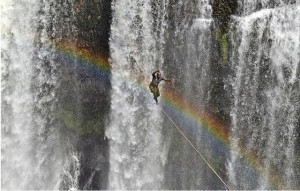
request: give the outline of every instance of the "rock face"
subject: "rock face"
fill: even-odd
[[[212,28],[212,46],[211,75],[212,80],[211,85],[212,96],[210,101],[210,105],[214,107],[217,115],[223,119],[228,125],[230,122],[229,116],[230,104],[230,97],[224,89],[224,81],[228,73],[229,51],[228,32],[230,25],[230,16],[236,13],[237,7],[237,0],[231,0],[228,1],[224,0],[216,0],[212,2],[212,16],[214,19],[214,25]]]
[[[63,125],[62,133],[71,144],[79,155],[79,174],[77,178],[79,189],[92,189],[97,190],[106,188],[108,168],[108,143],[104,136],[105,126],[108,121],[110,106],[110,92],[111,88],[110,77],[110,67],[108,62],[109,52],[109,38],[111,14],[111,0],[90,0],[86,1],[76,0],[73,2],[66,1],[64,2],[56,1],[51,4],[51,9],[53,10],[52,21],[49,25],[49,32],[52,33],[54,43],[59,51],[57,54],[57,64],[59,64],[61,76],[60,86],[58,90],[59,100],[58,106],[59,110],[58,115],[59,122]],[[66,189],[70,186],[65,176],[60,188]]]
[[[73,80],[75,87],[70,89],[73,93],[69,92],[72,98],[64,99],[65,103],[70,103],[72,113],[79,123],[75,130],[78,135],[77,148],[81,155],[80,166],[79,189],[90,189],[97,190],[106,188],[108,167],[108,143],[104,137],[104,131],[108,118],[110,107],[110,91],[111,87],[110,80],[110,72],[103,66],[108,65],[109,47],[110,16],[111,12],[110,4],[111,0],[91,0],[87,1],[76,1],[74,8],[75,12],[75,25],[77,29],[76,40],[76,46],[77,50],[87,51],[87,56],[92,55],[99,55],[94,62],[97,63],[90,63],[94,68],[90,70],[89,66],[77,66],[69,71],[75,72],[70,76]],[[70,80],[68,84],[70,85]]]

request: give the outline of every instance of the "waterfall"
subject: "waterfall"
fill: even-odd
[[[1,187],[4,189],[59,189],[63,181],[72,180],[73,184],[64,184],[66,188],[70,188],[77,183],[76,173],[78,173],[78,169],[70,169],[74,162],[78,161],[75,151],[73,153],[71,144],[65,136],[61,134],[62,125],[59,121],[57,113],[58,109],[58,91],[61,76],[58,59],[54,45],[50,43],[50,38],[54,37],[59,31],[50,29],[53,27],[53,10],[54,2],[32,1],[23,0],[21,1],[7,1],[3,2],[3,19],[1,26],[3,27],[2,34],[3,45],[1,50],[2,60],[2,85],[1,89],[2,95],[1,115],[2,121],[2,143],[1,147],[2,151],[1,165],[2,175],[2,182]],[[63,180],[64,175],[68,177]]]
[[[231,136],[231,157],[228,166],[228,170],[230,182],[235,188],[242,189],[295,189],[298,187],[297,166],[295,162],[297,149],[296,146],[297,134],[296,130],[299,123],[299,87],[300,35],[299,31],[300,27],[300,8],[299,4],[280,6],[270,9],[263,9],[242,17],[235,17],[232,27],[230,40],[232,41],[231,61],[232,73],[230,80],[233,91],[233,95],[231,115],[232,119]],[[246,5],[245,9],[250,8]]]
[[[112,189],[119,190],[164,189],[169,190],[224,189],[224,182],[232,189],[300,189],[300,183],[300,43],[300,0],[84,0],[1,0],[1,188],[7,190],[91,190]],[[174,79],[174,83],[162,82],[159,86],[161,95],[157,106],[148,87],[152,79],[152,72],[161,69],[163,77]],[[195,149],[208,161],[209,165],[196,153]],[[180,129],[190,142],[185,139],[176,127]]]
[[[291,4],[291,5],[297,2],[299,0],[237,0],[238,4],[239,4],[238,9],[238,13],[242,15],[247,15],[259,10],[263,9],[267,9],[277,7],[279,7]]]
[[[170,72],[170,76],[176,79],[176,83],[171,89],[180,95],[170,106],[166,105],[166,109],[174,121],[195,146],[200,153],[209,161],[217,166],[219,174],[222,170],[222,161],[225,157],[217,139],[207,132],[207,127],[201,120],[197,121],[200,117],[191,111],[187,112],[178,110],[172,104],[178,104],[185,108],[192,106],[197,112],[202,113],[208,112],[204,109],[210,107],[211,97],[215,96],[212,92],[211,87],[216,75],[212,74],[211,64],[214,51],[214,45],[212,28],[216,25],[212,16],[212,7],[209,1],[204,0],[198,1],[181,1],[170,3],[169,12],[174,16],[168,21],[169,27],[165,55],[166,62],[164,68]],[[181,189],[185,190],[194,189],[224,189],[222,183],[203,161],[195,152],[187,141],[181,136],[169,119],[165,119],[164,124],[166,131],[164,138],[170,141],[169,151],[165,171],[165,187],[168,189]],[[221,177],[226,177],[222,173]]]
[[[11,1],[5,6],[9,7],[4,18],[4,33],[2,55],[3,66],[2,77],[2,150],[2,188],[9,189],[46,189],[58,187],[59,179],[59,175],[55,175],[51,168],[54,170],[60,166],[60,161],[56,161],[56,155],[60,155],[54,149],[52,154],[47,151],[48,147],[47,142],[51,142],[56,139],[55,135],[48,137],[45,120],[52,120],[51,114],[49,115],[45,113],[36,114],[36,110],[49,110],[42,105],[55,98],[52,91],[45,93],[45,96],[40,96],[44,90],[43,88],[33,89],[35,83],[55,83],[55,79],[51,82],[46,80],[40,75],[36,75],[36,70],[40,70],[42,74],[44,69],[39,67],[40,60],[34,59],[36,50],[35,43],[36,34],[34,30],[37,26],[36,14],[39,9],[39,3],[34,1],[23,1]],[[38,56],[48,53],[46,51],[40,51]],[[51,111],[52,105],[49,105]]]
[[[34,159],[30,156],[31,149],[28,145],[33,138],[33,132],[31,128],[33,125],[33,119],[30,117],[33,113],[32,103],[35,101],[30,89],[30,82],[33,75],[33,69],[31,65],[31,59],[34,53],[33,43],[34,39],[34,33],[31,32],[32,27],[31,22],[35,13],[37,8],[35,2],[29,2],[23,1],[21,2],[27,6],[18,5],[13,5],[14,2],[5,2],[10,9],[6,9],[6,14],[11,16],[6,17],[2,22],[2,29],[5,33],[5,37],[3,38],[2,61],[2,116],[1,115],[2,121],[2,156],[1,160],[2,166],[2,188],[6,188],[9,189],[27,187],[28,182],[34,181],[34,174],[30,172],[33,166],[34,168]],[[12,19],[15,14],[20,14],[20,17]],[[12,176],[15,180],[11,181]],[[26,11],[27,8],[31,11]]]
[[[140,0],[136,1],[127,0],[113,2],[113,20],[111,28],[110,47],[111,52],[112,76],[112,99],[111,122],[105,133],[110,141],[110,154],[109,189],[161,189],[163,180],[163,168],[166,156],[162,138],[162,120],[159,108],[149,93],[148,86],[151,80],[151,73],[162,65],[162,52],[161,48],[163,43],[163,31],[164,23],[162,19],[154,21],[156,17],[164,18],[164,14],[165,1],[161,1],[161,4],[153,4],[148,0]],[[154,9],[156,14],[151,14]]]

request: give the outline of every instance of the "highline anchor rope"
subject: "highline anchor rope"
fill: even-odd
[[[160,107],[163,112],[169,119],[174,125],[181,134],[187,141],[189,143],[199,156],[199,158],[201,158],[207,165],[212,171],[219,179],[224,185],[227,190],[231,190],[227,184],[225,182],[220,176],[213,168],[209,163],[202,155],[193,144],[185,135],[175,123],[170,117],[164,110],[161,106]]]

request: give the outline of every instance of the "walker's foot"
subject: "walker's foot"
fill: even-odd
[[[158,102],[157,98],[155,98],[153,99],[157,102],[155,103],[158,104]]]

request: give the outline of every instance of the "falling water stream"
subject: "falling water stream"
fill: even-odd
[[[221,1],[197,0],[193,1],[179,0],[112,0],[109,9],[104,7],[106,1],[4,0],[1,4],[1,188],[6,190],[109,189],[115,190],[166,189],[224,189],[224,185],[199,157],[162,111],[162,108],[208,161],[224,181],[233,189],[300,189],[300,183],[300,133],[300,0],[236,0],[236,7],[225,20],[221,20],[215,9],[222,6]],[[161,68],[164,77],[175,79],[174,83],[161,82],[160,89],[159,105],[156,105],[148,86],[151,80],[151,72]],[[110,30],[102,29],[110,24]],[[106,9],[107,17],[103,16]]]
[[[60,176],[64,164],[62,160],[57,160],[64,157],[60,147],[58,130],[53,122],[54,118],[53,113],[55,109],[55,87],[57,87],[57,76],[48,77],[47,68],[43,64],[45,59],[55,73],[55,67],[52,67],[53,64],[51,51],[43,48],[36,48],[37,40],[35,30],[32,29],[37,28],[38,22],[36,15],[40,7],[39,1],[12,1],[7,3],[6,17],[3,21],[3,31],[4,39],[2,50],[2,130],[2,156],[1,160],[2,180],[2,188],[9,189],[45,189],[58,188],[60,181]],[[43,43],[46,34],[41,30],[42,35],[39,40]]]
[[[3,2],[6,8],[2,14],[6,15],[2,21],[2,37],[3,43],[1,48],[2,66],[1,64],[2,74],[2,110],[1,147],[2,155],[1,162],[2,180],[1,187],[4,189],[60,189],[63,180],[69,188],[78,188],[78,182],[76,174],[78,170],[78,157],[70,144],[67,138],[61,135],[61,124],[57,121],[58,99],[57,90],[60,84],[59,80],[60,76],[59,65],[57,62],[57,55],[49,41],[51,35],[47,29],[51,24],[51,11],[52,1],[42,3],[39,1],[9,1]]]
[[[165,160],[165,150],[163,145],[162,128],[162,119],[160,115],[160,110],[148,92],[148,83],[151,72],[157,69],[156,67],[162,65],[160,55],[162,51],[156,41],[161,43],[161,39],[154,34],[154,32],[152,24],[154,20],[151,10],[150,1],[146,0],[134,1],[118,1],[113,4],[113,13],[112,32],[110,40],[112,71],[112,84],[113,88],[112,93],[112,102],[111,123],[108,128],[106,133],[110,141],[110,158],[109,189],[161,189],[163,180],[163,164]],[[158,26],[155,30],[161,30]],[[126,5],[127,9],[123,9]],[[142,83],[138,82],[142,79]]]
[[[263,9],[245,16],[234,18],[235,23],[232,30],[231,40],[233,43],[231,62],[233,73],[231,84],[234,90],[233,95],[234,97],[231,114],[232,118],[232,156],[229,164],[230,180],[235,187],[246,189],[264,189],[285,188],[293,189],[297,188],[297,181],[295,161],[296,141],[296,130],[299,125],[299,87],[300,36],[299,32],[300,26],[300,6],[290,5],[277,7],[272,9]],[[236,152],[243,152],[247,155],[254,155],[259,164],[254,164],[254,161],[248,161],[250,164],[264,172],[261,178],[257,177],[252,173],[258,173],[249,168],[241,167],[240,158]],[[273,178],[279,176],[281,181],[277,182]]]

